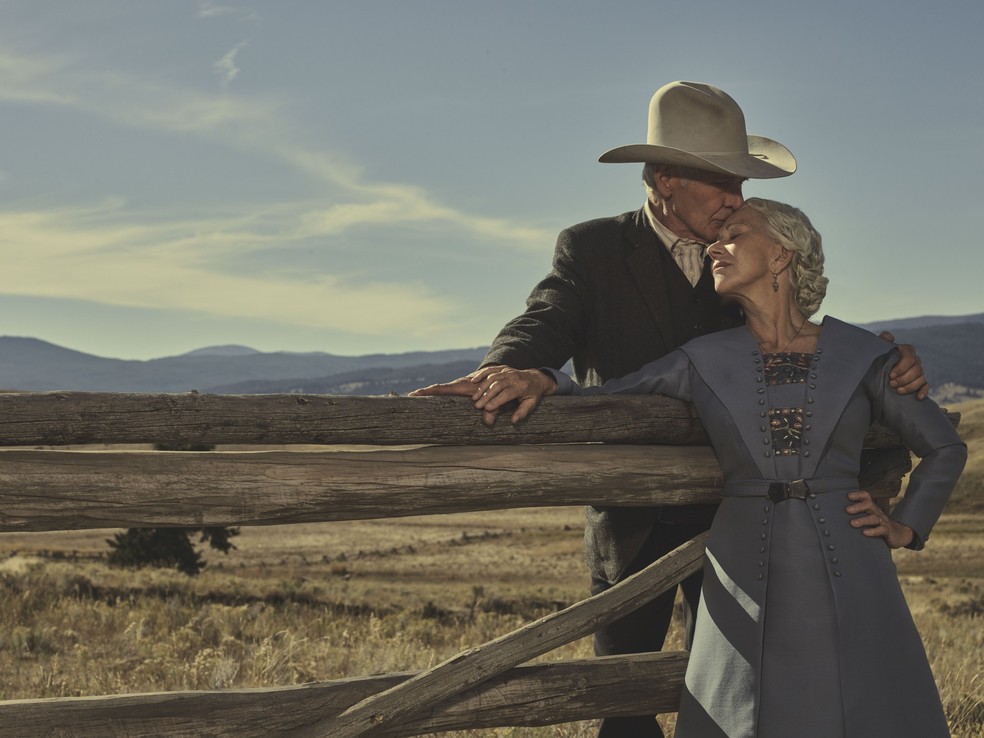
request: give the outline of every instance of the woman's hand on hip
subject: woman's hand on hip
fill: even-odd
[[[846,513],[856,516],[851,521],[851,525],[862,530],[863,535],[871,537],[882,537],[890,548],[894,549],[901,548],[907,545],[913,540],[914,532],[910,527],[892,520],[874,501],[867,491],[860,490],[847,495],[854,503],[846,507]]]

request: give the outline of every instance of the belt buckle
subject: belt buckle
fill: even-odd
[[[776,504],[790,498],[801,499],[805,501],[809,488],[805,480],[800,479],[787,482],[772,482],[769,487],[768,493],[768,497]]]

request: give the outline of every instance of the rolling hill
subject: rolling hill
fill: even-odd
[[[0,337],[0,389],[36,391],[64,390],[134,392],[186,392],[193,389],[204,392],[234,393],[387,394],[392,392],[403,394],[416,387],[456,378],[474,369],[485,355],[485,347],[439,351],[343,356],[322,352],[260,352],[246,346],[230,345],[206,347],[181,355],[142,361],[98,357],[29,337]],[[932,385],[943,393],[936,398],[950,402],[984,393],[984,313],[966,316],[929,316],[866,324],[870,330],[892,329],[899,341],[916,345]]]

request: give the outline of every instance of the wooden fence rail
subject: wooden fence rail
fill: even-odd
[[[503,418],[489,430],[464,398],[386,398],[283,395],[256,396],[57,393],[0,395],[0,532],[113,527],[259,525],[564,505],[675,505],[718,500],[722,477],[701,426],[690,405],[661,397],[548,398],[530,419],[516,427]],[[687,655],[655,654],[532,666],[517,665],[590,631],[698,568],[702,543],[692,541],[621,588],[617,587],[417,675],[396,674],[291,688],[7,701],[0,703],[0,735],[101,736],[409,736],[434,731],[508,725],[545,724],[624,714],[651,714],[675,709]],[[875,427],[867,437],[862,484],[884,498],[895,494],[910,467],[909,454],[891,433]],[[147,444],[413,446],[372,452],[319,450],[285,451],[148,452],[139,450],[53,450],[36,447]]]

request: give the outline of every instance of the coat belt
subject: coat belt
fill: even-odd
[[[746,497],[769,497],[775,504],[791,498],[804,500],[826,492],[835,491],[850,491],[860,489],[857,478],[832,477],[790,480],[742,479],[729,481],[724,485],[723,496]]]

